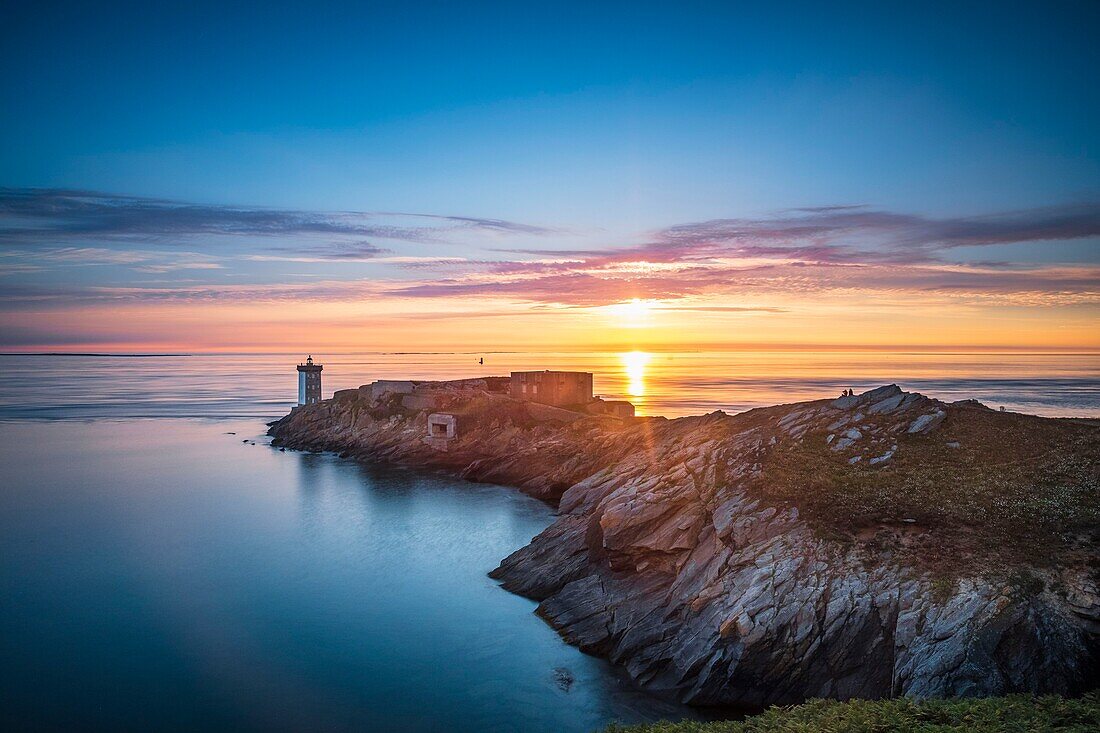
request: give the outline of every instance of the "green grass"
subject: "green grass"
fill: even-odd
[[[763,713],[741,721],[660,723],[625,727],[613,725],[606,729],[607,733],[959,733],[1038,733],[1042,732],[1093,733],[1100,729],[1100,696],[1095,692],[1078,699],[1066,699],[1056,696],[1013,695],[1008,697],[914,701],[906,698],[876,701],[857,700],[846,702],[815,700],[794,707],[773,707]]]

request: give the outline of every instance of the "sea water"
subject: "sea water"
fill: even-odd
[[[620,671],[565,644],[534,612],[535,603],[502,591],[486,573],[553,521],[552,508],[509,488],[469,483],[430,473],[365,466],[330,455],[279,451],[266,443],[264,422],[286,413],[295,395],[297,354],[145,357],[0,356],[0,650],[5,678],[0,690],[2,728],[137,730],[591,731],[615,720],[627,722],[694,716],[692,710],[636,690]],[[597,392],[634,401],[645,414],[684,414],[822,397],[892,381],[948,400],[975,396],[992,405],[1046,414],[1092,416],[1100,415],[1100,372],[1096,356],[881,355],[661,354],[314,355],[325,367],[324,393],[384,377],[455,378],[534,368],[593,370]]]

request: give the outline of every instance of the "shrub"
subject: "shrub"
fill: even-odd
[[[814,700],[792,707],[773,707],[758,715],[739,721],[702,722],[698,721],[667,722],[625,727],[611,725],[606,733],[955,733],[1094,733],[1100,729],[1100,694],[1094,692],[1077,699],[1067,699],[1057,696],[1010,695],[1005,697],[915,701],[907,698],[875,701],[857,700],[845,702]]]

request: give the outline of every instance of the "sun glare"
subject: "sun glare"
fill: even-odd
[[[647,365],[652,357],[649,353],[638,351],[633,351],[621,354],[627,381],[627,393],[633,397],[641,397],[646,394],[645,375]]]
[[[654,301],[635,298],[611,306],[607,309],[618,319],[619,326],[630,328],[638,328],[647,326],[653,311]]]

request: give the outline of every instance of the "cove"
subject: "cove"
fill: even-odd
[[[119,729],[591,731],[615,720],[626,722],[691,717],[691,710],[639,692],[612,666],[569,647],[533,613],[535,603],[503,591],[486,573],[553,521],[549,506],[507,488],[404,470],[365,466],[327,454],[281,452],[265,444],[262,421],[156,419],[0,423],[0,463],[7,468],[0,500],[0,647],[9,673],[0,717],[10,726]]]

